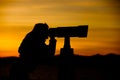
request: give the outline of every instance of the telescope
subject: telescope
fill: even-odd
[[[88,25],[82,25],[78,26],[72,26],[64,27],[50,28],[49,31],[49,36],[60,37],[87,37],[88,27]]]
[[[80,37],[78,38],[82,37],[81,38],[87,37],[88,29],[88,25],[81,25],[77,26],[72,26],[64,27],[50,28],[49,31],[49,36],[59,37],[58,38],[64,37],[64,46],[65,47],[61,48],[60,53],[60,55],[65,56],[69,57],[67,56],[73,56],[74,55],[73,52],[73,48],[71,48],[70,43],[70,37]]]

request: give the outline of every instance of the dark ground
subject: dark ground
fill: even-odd
[[[60,67],[66,67],[67,65],[67,68],[63,69],[67,71],[68,69],[68,74],[69,72],[69,70],[73,69],[74,73],[73,71],[72,76],[69,74],[67,76],[71,77],[74,77],[74,80],[120,80],[120,55],[116,55],[110,54],[109,55],[101,56],[103,55],[88,56],[90,57],[84,56],[72,56],[72,58],[61,58],[60,56],[56,56],[54,57],[52,62],[49,63],[51,64],[48,64],[38,65],[35,70],[31,73],[29,73],[30,80],[57,80],[59,73],[59,71],[61,71]],[[13,57],[8,57],[4,58],[0,58],[0,80],[9,80],[9,72],[11,65],[15,63],[15,62],[20,59],[19,58]],[[65,72],[64,70],[63,72]],[[70,80],[69,78],[68,80]],[[61,66],[62,65],[64,66]]]

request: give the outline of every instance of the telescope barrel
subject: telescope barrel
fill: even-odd
[[[50,28],[49,31],[49,35],[51,35],[57,37],[87,37],[88,29],[88,25],[81,25],[79,26],[72,26],[64,27]]]

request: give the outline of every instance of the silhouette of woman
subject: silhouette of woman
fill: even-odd
[[[50,36],[50,38],[49,45],[46,45],[45,42],[48,37],[49,33],[48,32],[48,25],[45,23],[46,24],[42,23],[38,23],[34,26],[33,30],[26,35],[21,44],[18,51],[20,54],[20,60],[11,67],[11,74],[10,72],[11,77],[10,75],[11,80],[28,80],[28,76],[27,76],[29,72],[33,70],[38,64],[40,64],[48,62],[48,60],[50,60],[54,55],[56,47],[56,41],[54,37],[55,36]]]

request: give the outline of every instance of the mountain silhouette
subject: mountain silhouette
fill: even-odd
[[[120,66],[120,55],[111,54],[111,53],[107,55],[102,56],[104,55],[85,56],[74,55],[73,60],[74,60],[72,64],[73,66],[74,64],[75,71],[74,76],[75,80],[109,80],[107,79],[111,80],[115,80],[115,78],[120,79],[119,74],[118,74],[120,71],[119,64]],[[54,56],[51,61],[52,62],[47,63],[43,65],[38,65],[35,71],[31,74],[28,76],[32,79],[30,80],[40,80],[42,78],[44,80],[49,80],[49,79],[53,80],[57,80],[57,76],[56,78],[58,71],[57,73],[58,69],[58,66],[60,62],[61,58],[60,56]],[[6,57],[4,58],[0,58],[0,80],[9,80],[9,71],[12,64],[18,60],[19,60],[19,57]],[[47,76],[49,78],[46,78],[46,74]],[[41,68],[43,69],[39,69],[39,67]],[[40,74],[43,73],[44,75]]]

